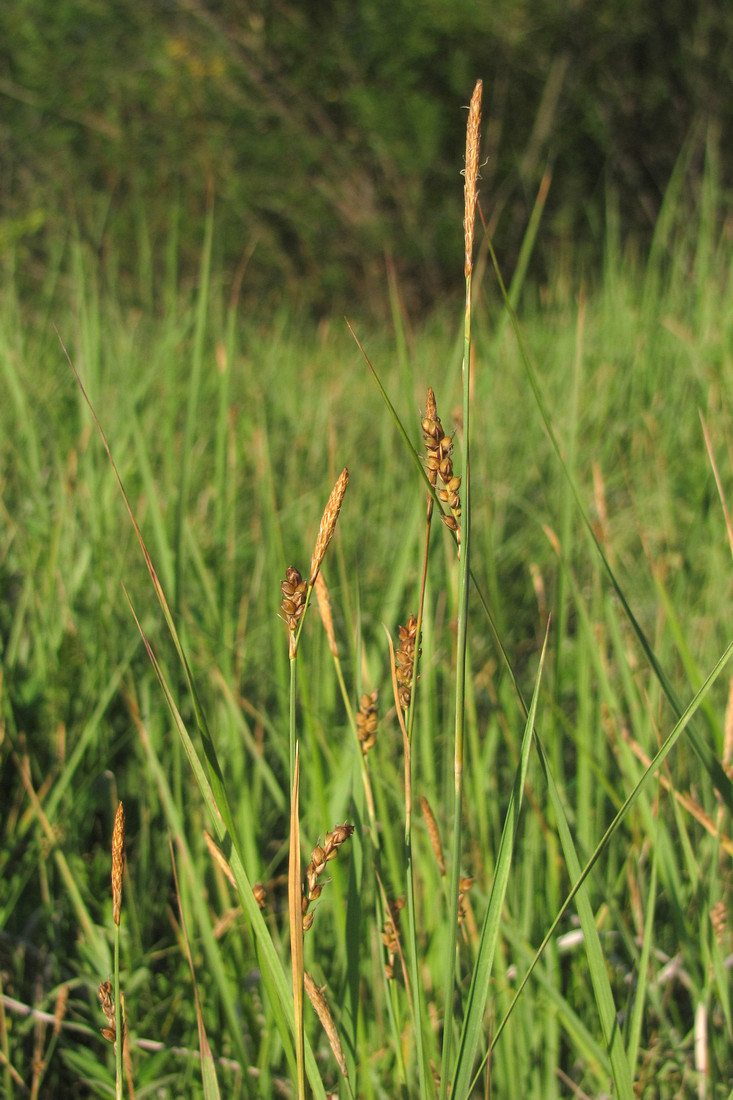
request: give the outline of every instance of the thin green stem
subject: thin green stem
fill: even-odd
[[[466,300],[464,320],[463,391],[463,436],[461,489],[462,495],[462,514],[459,571],[459,595],[457,633],[454,752],[454,786],[449,925],[448,942],[449,946],[445,990],[445,1010],[440,1091],[440,1100],[447,1099],[453,1041],[454,990],[458,976],[457,954],[461,845],[463,756],[464,752],[465,694],[469,576],[470,522],[470,464],[469,460],[470,416],[471,294],[471,269],[466,273]]]
[[[119,948],[120,944],[120,926],[115,922],[114,931],[114,993],[115,1015],[115,1052],[116,1074],[115,1100],[122,1100],[123,1092],[123,1046],[124,1040],[123,1017],[121,1005]]]

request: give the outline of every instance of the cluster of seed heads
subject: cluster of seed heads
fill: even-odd
[[[461,505],[459,491],[462,479],[453,473],[452,453],[453,445],[452,437],[445,435],[437,410],[433,389],[429,387],[426,408],[426,414],[421,423],[427,454],[427,475],[431,485],[436,486],[439,477],[443,487],[437,491],[438,499],[450,509],[450,514],[442,514],[441,518],[447,527],[455,532],[460,551],[460,529]]]
[[[365,756],[374,745],[376,741],[378,721],[377,709],[378,691],[374,690],[371,694],[363,694],[360,700],[358,713],[356,717],[357,733],[362,752]]]
[[[407,710],[410,704],[415,655],[417,643],[417,618],[411,613],[405,626],[398,627],[400,644],[396,654],[396,678],[398,682],[398,695],[400,704],[403,710]]]
[[[306,874],[307,891],[303,891],[301,906],[303,921],[303,932],[308,931],[312,925],[315,913],[308,913],[309,905],[319,898],[322,892],[322,886],[318,881],[326,866],[327,862],[337,857],[339,847],[350,838],[354,831],[354,826],[346,824],[337,827],[334,831],[327,834],[323,846],[317,844],[313,850]]]
[[[385,975],[389,981],[394,977],[394,960],[399,951],[400,921],[400,910],[405,907],[405,898],[398,898],[388,903],[388,912],[385,918],[382,936],[382,941],[389,955],[388,961],[385,967]]]
[[[287,624],[290,632],[294,634],[297,628],[298,622],[304,610],[308,585],[303,579],[299,571],[291,565],[286,571],[286,579],[280,583],[283,596],[281,604],[281,613]]]

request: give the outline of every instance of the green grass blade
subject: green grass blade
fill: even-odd
[[[188,385],[186,415],[181,457],[179,490],[177,502],[174,540],[175,550],[175,584],[173,592],[175,606],[178,611],[181,605],[184,570],[184,529],[189,497],[191,458],[194,444],[194,435],[197,419],[203,357],[203,345],[209,302],[209,291],[213,229],[213,204],[209,205],[205,226],[205,235],[200,268],[191,374]]]
[[[495,951],[499,936],[501,917],[512,860],[521,809],[548,636],[546,634],[520,751],[520,758],[502,832],[488,907],[483,926],[471,983],[454,1071],[451,1096],[463,1100],[470,1095],[473,1067],[479,1045],[483,1038],[483,1021]]]
[[[496,1031],[492,1043],[492,1049],[505,1027],[510,1016],[537,964],[566,911],[602,853],[635,802],[651,782],[657,771],[679,739],[710,689],[717,679],[733,653],[733,641],[723,653],[700,689],[696,694],[614,818],[570,891],[547,932],[536,954],[535,959],[522,980],[505,1015]],[[538,748],[545,766],[546,759],[538,738]]]
[[[230,866],[235,880],[240,901],[249,919],[256,944],[260,965],[267,970],[268,987],[275,991],[272,1006],[286,1051],[295,1032],[292,993],[274,945],[252,891],[252,886],[240,856],[236,835],[225,823],[221,810],[199,757],[150,646],[135,615],[136,621],[170,711],[173,717],[203,800],[209,812],[211,824],[220,842],[227,848],[231,843]],[[310,1045],[306,1041],[306,1068],[313,1092],[321,1100],[325,1100],[325,1093]],[[231,815],[226,804],[224,809]]]
[[[183,943],[192,981],[198,1029],[204,1100],[220,1100],[220,1095],[214,1062],[206,1031],[200,999],[196,974],[191,951],[183,904],[178,886],[178,878],[172,842],[170,848],[178,906],[181,923],[181,930]]]
[[[573,495],[580,517],[591,538],[602,563],[603,567],[659,683],[678,717],[682,714],[681,704],[651,645],[630,606],[581,500],[579,490],[565,460],[544,401],[537,376],[526,348],[518,319],[509,301],[493,247],[489,240],[488,245],[505,304],[508,309],[524,367],[541,417],[557,459]],[[690,742],[711,780],[723,799],[729,812],[733,814],[733,783],[726,774],[712,749],[695,728],[691,727],[688,734]]]
[[[634,1100],[633,1082],[614,1003],[609,977],[587,889],[581,884],[577,891],[576,905],[583,933],[589,971],[611,1064],[611,1069],[616,1095],[623,1100]],[[552,776],[546,757],[538,742],[540,757],[557,823],[558,830],[569,874],[573,882],[580,879],[581,869],[563,803]]]

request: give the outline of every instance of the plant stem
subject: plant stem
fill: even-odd
[[[471,270],[466,273],[466,302],[464,322],[463,391],[463,448],[461,489],[462,495],[462,514],[459,571],[459,598],[457,632],[454,767],[453,836],[452,834],[448,962],[445,987],[445,1009],[440,1094],[441,1100],[446,1100],[449,1082],[448,1073],[452,1052],[454,991],[457,979],[457,941],[461,848],[462,787],[465,714],[465,691],[468,609],[470,526],[470,475],[469,446],[471,322]]]

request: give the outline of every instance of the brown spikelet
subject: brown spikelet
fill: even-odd
[[[388,911],[385,917],[384,926],[382,933],[382,941],[388,953],[388,961],[385,966],[385,975],[389,981],[394,977],[394,961],[400,950],[399,938],[400,934],[400,912],[405,904],[405,898],[399,898],[388,902]]]
[[[441,518],[445,525],[455,532],[460,554],[460,528],[461,508],[460,493],[461,477],[454,475],[452,458],[453,438],[445,434],[438,414],[433,390],[429,387],[426,414],[421,423],[427,453],[426,460],[427,476],[434,487],[439,479],[444,487],[438,490],[438,499],[450,508],[450,515],[441,514]]]
[[[289,566],[286,571],[286,578],[281,583],[281,590],[283,597],[281,604],[281,614],[286,623],[291,634],[295,633],[299,620],[303,613],[307,592],[307,583],[303,580],[299,571],[293,566]]]
[[[323,846],[317,844],[313,850],[306,874],[307,891],[303,890],[301,901],[301,907],[303,919],[303,932],[308,931],[313,923],[314,913],[308,913],[309,905],[320,897],[323,887],[318,880],[325,869],[327,863],[337,857],[339,847],[350,838],[354,831],[354,826],[346,824],[335,827],[333,831],[327,834]]]
[[[119,802],[115,817],[112,841],[112,876],[113,918],[115,925],[119,926],[120,922],[122,891],[122,881],[124,861],[124,824],[125,818],[123,804]]]
[[[465,920],[467,915],[468,899],[468,895],[474,883],[473,877],[461,877],[459,881],[458,916],[458,921],[461,925]]]
[[[55,1037],[59,1035],[65,1014],[69,991],[69,987],[66,982],[59,987],[54,1009],[54,1022],[53,1033]]]
[[[326,1034],[333,1053],[344,1077],[348,1076],[346,1063],[339,1037],[328,1005],[323,994],[325,987],[318,987],[310,973],[306,970],[304,974],[304,987],[313,1007],[317,1014]]]
[[[464,271],[466,279],[471,276],[473,264],[473,253],[475,214],[477,195],[477,185],[479,162],[482,80],[477,80],[471,100],[467,126],[465,166],[464,201],[464,234],[465,248]]]
[[[428,833],[441,876],[445,876],[446,870],[443,855],[439,829],[431,807],[426,797],[422,796],[420,802],[422,812],[425,820]]]
[[[359,705],[359,711],[356,717],[357,734],[363,755],[366,755],[376,742],[378,723],[377,705],[378,699],[378,691],[374,690],[371,694],[362,694]]]
[[[334,658],[338,659],[338,650],[337,648],[330,602],[327,586],[320,569],[315,580],[315,589],[319,611],[326,633],[330,650]]]
[[[405,625],[398,628],[400,644],[396,654],[396,677],[399,687],[399,701],[403,710],[407,710],[410,704],[417,637],[417,618],[411,613]]]
[[[114,1043],[116,1036],[115,1009],[112,985],[108,979],[107,981],[101,983],[98,990],[98,994],[101,1008],[107,1022],[107,1027],[101,1030],[103,1037],[109,1041]]]
[[[340,510],[348,483],[348,469],[344,467],[332,490],[322,517],[312,557],[310,573],[310,585],[314,584],[330,541],[334,533]]]
[[[725,900],[721,899],[713,907],[710,912],[710,917],[715,938],[719,946],[721,946],[727,925],[727,908]]]

